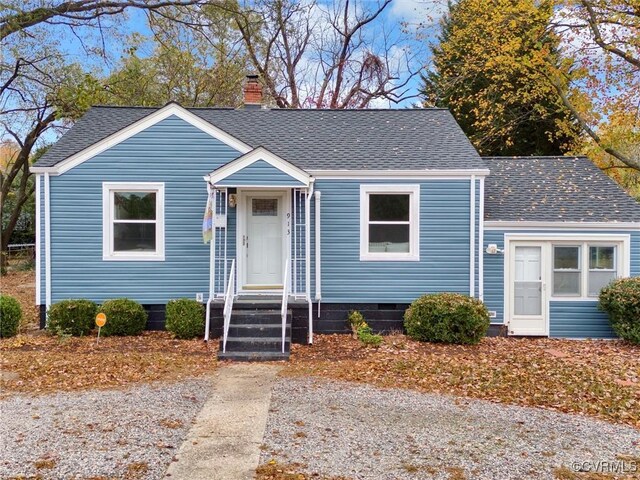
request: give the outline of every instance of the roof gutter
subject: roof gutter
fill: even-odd
[[[480,177],[488,176],[490,173],[489,169],[447,169],[395,170],[370,170],[360,169],[358,170],[308,170],[308,173],[317,178],[356,178],[360,179],[369,177],[374,178],[404,177],[413,178],[438,177],[454,177],[469,178],[473,176]]]
[[[547,230],[570,229],[582,230],[586,229],[603,230],[601,229],[612,230],[623,229],[640,230],[640,222],[627,222],[605,221],[599,222],[561,221],[514,221],[484,221],[484,228],[494,230],[503,229]]]

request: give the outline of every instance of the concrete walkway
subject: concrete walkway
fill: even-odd
[[[194,424],[176,455],[177,461],[172,462],[166,472],[165,479],[178,480],[238,480],[254,478],[259,459],[267,419],[272,387],[276,376],[281,367],[272,364],[244,363],[221,365],[216,375],[211,395],[198,415]]]

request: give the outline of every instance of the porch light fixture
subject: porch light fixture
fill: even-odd
[[[229,197],[228,204],[230,208],[235,208],[237,204],[237,195],[235,194],[229,194]]]
[[[494,255],[500,253],[504,253],[504,250],[498,248],[496,244],[489,244],[486,249],[486,253],[489,254]]]

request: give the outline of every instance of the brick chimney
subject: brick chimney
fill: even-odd
[[[245,108],[260,108],[262,104],[262,86],[258,79],[258,75],[247,75],[246,80],[244,86],[244,104]]]

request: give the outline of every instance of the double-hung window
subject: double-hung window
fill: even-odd
[[[164,183],[103,183],[103,260],[164,260]]]
[[[415,261],[419,260],[419,201],[420,189],[419,185],[361,185],[360,194],[360,216],[361,223],[360,246],[360,259],[366,261]]]
[[[616,246],[600,246],[590,245],[589,248],[588,296],[598,296],[601,289],[607,285],[618,276],[617,271]]]
[[[553,296],[581,296],[581,246],[567,245],[555,245],[553,248]]]
[[[595,242],[580,242],[579,244],[557,243],[553,245],[553,297],[570,297],[591,298],[598,297],[601,289],[620,276],[622,265],[620,259],[622,243],[610,244]]]

